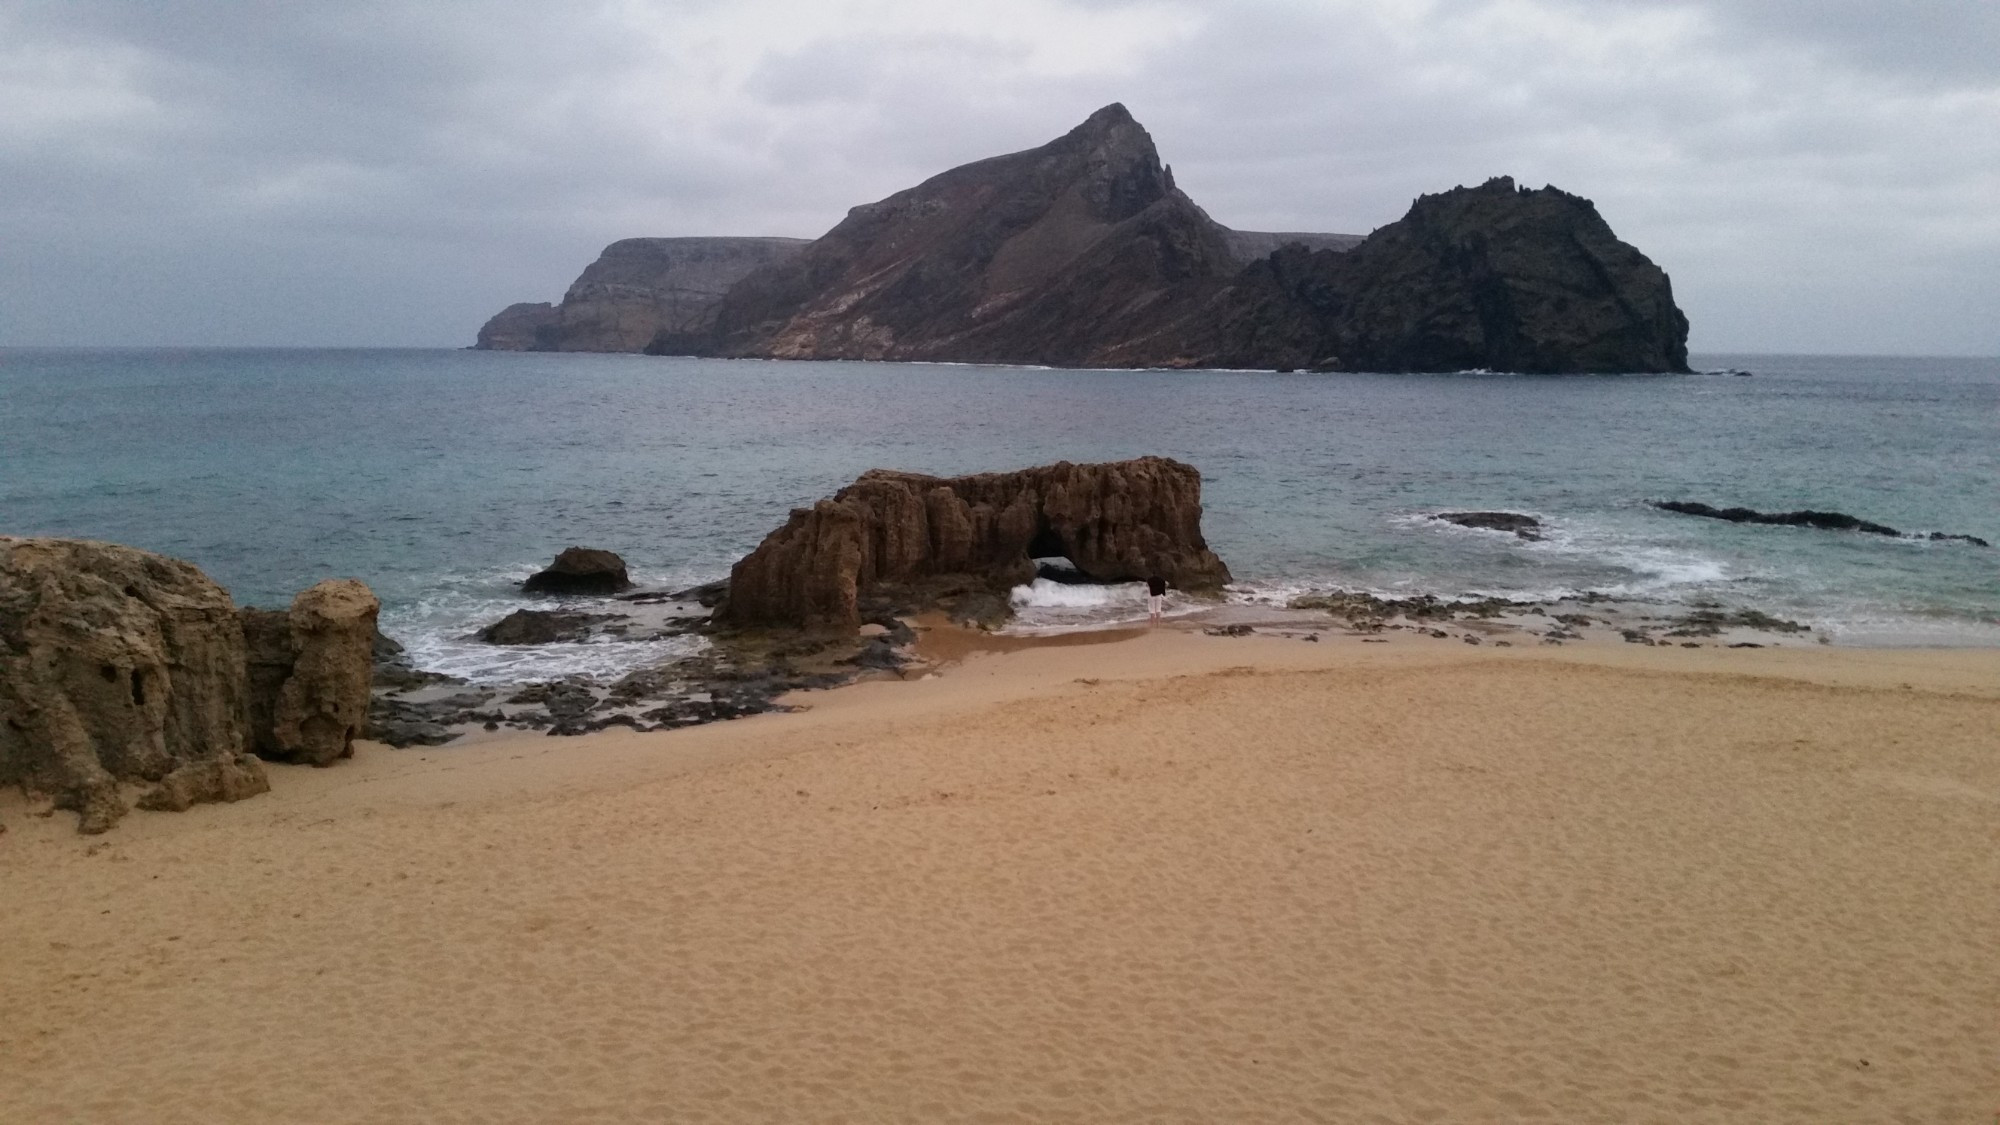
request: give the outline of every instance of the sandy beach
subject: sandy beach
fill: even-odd
[[[2000,651],[1689,649],[1603,644],[1501,650],[1399,636],[1385,643],[1210,637],[1173,628],[994,654],[961,644],[940,676],[801,695],[809,710],[658,734],[508,735],[434,749],[363,748],[335,768],[273,767],[270,795],[178,814],[138,813],[94,839],[10,793],[0,799],[0,996],[0,1120],[25,1122],[1066,1121],[1992,1122],[2000,1097]]]

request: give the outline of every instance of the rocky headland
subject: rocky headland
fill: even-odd
[[[1534,372],[1686,371],[1686,326],[1663,270],[1614,235],[1589,201],[1553,188],[1523,191],[1506,178],[1419,198],[1405,217],[1367,236],[1234,231],[1217,222],[1178,188],[1145,129],[1116,103],[1045,146],[956,167],[888,198],[858,207],[820,239],[787,249],[713,290],[698,315],[652,318],[658,329],[645,339],[640,317],[618,331],[573,330],[594,349],[731,357],[909,360],[1118,367],[1248,367],[1335,370],[1432,371],[1484,368]],[[550,323],[535,328],[536,306],[514,306],[482,331],[482,341],[534,337],[538,347],[570,351],[566,326],[603,323],[597,275],[614,273],[603,259],[580,278]]]
[[[572,283],[559,305],[519,303],[508,307],[481,328],[475,349],[640,353],[663,333],[671,336],[703,333],[711,327],[718,303],[730,287],[753,270],[791,257],[807,244],[807,240],[775,237],[628,238],[613,243]]]

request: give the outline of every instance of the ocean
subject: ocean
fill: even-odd
[[[1696,366],[1754,373],[1671,376],[1370,375],[1211,371],[1087,371],[928,364],[774,362],[437,350],[0,350],[0,534],[81,536],[130,544],[193,561],[246,604],[276,606],[324,576],[359,576],[384,599],[383,627],[423,666],[486,681],[619,672],[675,654],[687,641],[501,649],[470,640],[472,630],[526,604],[515,585],[571,543],[619,551],[643,584],[676,587],[719,578],[788,514],[875,466],[947,474],[1161,454],[1196,464],[1204,475],[1205,535],[1237,577],[1230,599],[1276,604],[1313,589],[1550,600],[1590,592],[1667,608],[1707,601],[1797,618],[1837,644],[2000,645],[2000,548],[1785,527],[1739,525],[1658,511],[1647,501],[1677,499],[1769,510],[1834,509],[1919,534],[1937,531],[2000,540],[2000,359],[1698,355]],[[1138,590],[1038,587],[1019,592],[1023,628],[1084,627],[1144,617]],[[1547,526],[1540,543],[1427,518],[1459,508],[1528,512]]]

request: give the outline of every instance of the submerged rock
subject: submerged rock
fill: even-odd
[[[549,567],[529,577],[523,584],[522,591],[530,593],[600,595],[616,594],[632,588],[625,562],[620,556],[610,551],[572,546],[562,551]]]
[[[1439,513],[1433,518],[1463,527],[1510,532],[1526,540],[1538,540],[1542,539],[1540,522],[1534,517],[1517,513],[1489,511]]]
[[[732,569],[728,600],[717,613],[721,624],[855,631],[862,622],[861,604],[887,602],[922,608],[947,597],[986,596],[1005,614],[1007,590],[1034,578],[1036,557],[1066,557],[1095,582],[1131,581],[1157,574],[1181,589],[1213,589],[1230,580],[1228,570],[1201,537],[1200,473],[1190,465],[1149,456],[1132,461],[1079,465],[1066,462],[1014,472],[943,478],[873,469],[831,498],[792,512],[789,520]]]
[[[522,609],[515,611],[499,621],[480,630],[477,635],[482,642],[500,645],[532,645],[585,640],[597,623],[613,619],[615,615]]]
[[[234,801],[269,788],[261,765],[249,752],[244,635],[229,594],[190,564],[128,547],[86,540],[0,538],[0,782],[52,795],[57,807],[78,811],[82,832],[103,832],[127,812],[120,783],[151,782],[140,806],[175,810],[202,801]]]

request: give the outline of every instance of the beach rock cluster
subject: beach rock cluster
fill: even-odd
[[[1200,473],[1190,465],[1164,458],[1146,457],[1128,461],[1082,465],[1066,462],[1013,472],[945,478],[873,469],[830,498],[791,513],[789,520],[732,569],[729,592],[717,620],[731,626],[772,626],[854,632],[865,614],[921,608],[942,594],[985,593],[997,614],[1007,613],[1006,591],[1035,578],[1037,557],[1064,557],[1095,582],[1121,582],[1161,576],[1180,589],[1215,589],[1230,580],[1228,570],[1201,537]]]
[[[498,314],[481,329],[475,348],[490,350],[641,352],[662,334],[673,336],[704,332],[712,324],[717,304],[728,288],[755,268],[787,259],[807,244],[805,239],[744,237],[631,238],[612,243],[571,285],[560,304],[516,304]]]
[[[1731,522],[1804,527],[1832,530],[1848,530],[1890,537],[1962,542],[1981,547],[1991,547],[1987,540],[1973,535],[1933,532],[1922,536],[1905,534],[1892,527],[1839,512],[1806,509],[1787,512],[1767,513],[1743,507],[1718,508],[1704,503],[1684,501],[1653,501],[1652,506],[1661,510]]]
[[[1686,371],[1686,325],[1662,270],[1614,235],[1589,201],[1552,188],[1519,191],[1507,177],[1418,199],[1404,218],[1367,236],[1234,231],[1216,222],[1178,187],[1147,132],[1122,105],[1112,104],[1044,146],[960,166],[850,213],[817,241],[770,249],[769,258],[725,284],[712,272],[694,303],[671,315],[655,306],[682,265],[647,273],[668,244],[779,241],[642,239],[612,245],[553,312],[515,305],[482,331],[482,340],[519,340],[530,323],[538,347],[765,358],[919,360],[1084,366],[1439,371],[1479,368],[1539,372]]]
[[[226,591],[187,563],[127,547],[79,540],[0,538],[0,782],[51,795],[57,807],[77,811],[84,833],[105,832],[129,809],[120,787],[131,782],[148,786],[137,799],[142,808],[179,810],[198,802],[238,800],[269,788],[262,766],[250,751],[245,641],[237,610]]]

